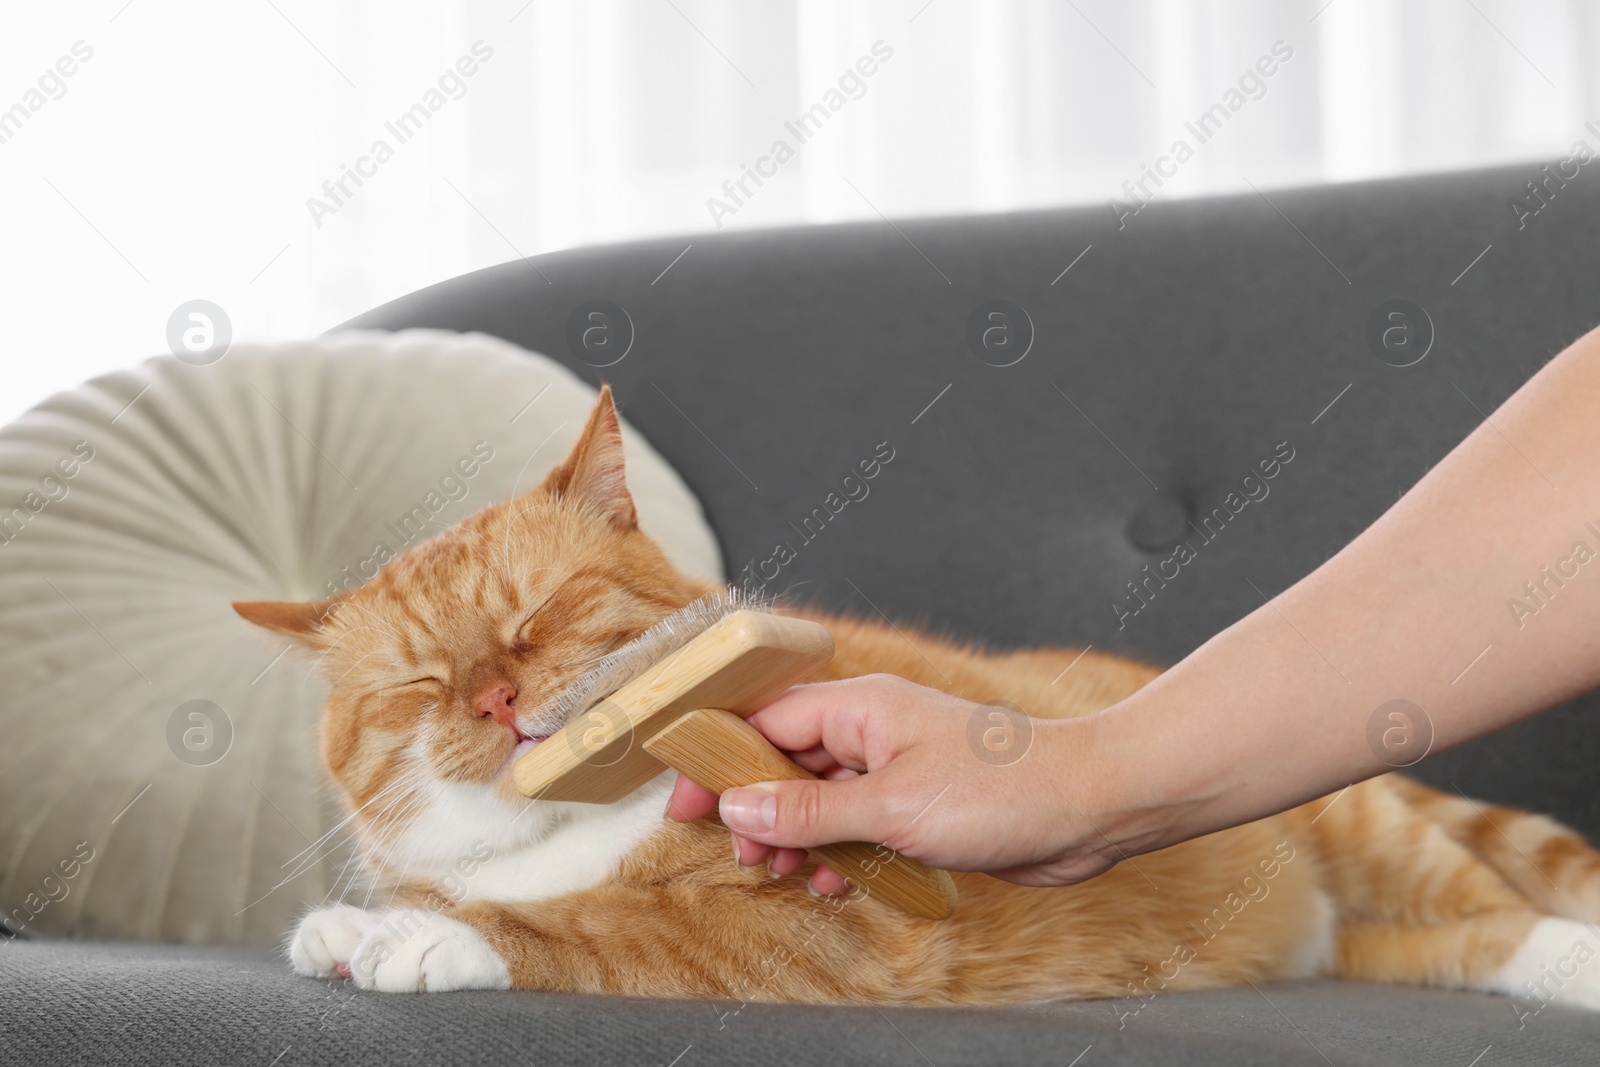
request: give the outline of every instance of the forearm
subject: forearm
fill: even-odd
[[[896,679],[866,678],[798,687],[752,718],[769,738],[822,772],[836,766],[863,773],[831,781],[769,783],[723,795],[723,821],[761,847],[795,848],[842,840],[877,840],[934,866],[987,871],[1027,884],[1060,885],[1091,877],[1122,858],[1272,814],[1413,760],[1424,747],[1438,752],[1600,685],[1600,335],[1591,333],[1552,361],[1363,534],[1317,570],[1220,634],[1134,695],[1094,716],[1038,722],[1026,758],[998,766],[974,757],[968,733],[977,705]],[[1395,722],[1373,715],[1395,700],[1410,704]]]
[[[1141,692],[1094,719],[1103,828],[1130,850],[1146,850],[1286,808],[1414,759],[1431,725],[1433,751],[1450,747],[1535,713],[1600,683],[1600,418],[1600,338],[1593,332],[1562,353],[1494,413],[1375,524],[1320,568],[1210,641]],[[1381,744],[1388,719],[1369,738],[1369,724],[1378,708],[1399,699],[1421,708],[1409,750],[1400,731]]]

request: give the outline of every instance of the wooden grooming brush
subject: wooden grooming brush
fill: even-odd
[[[777,615],[730,589],[689,604],[606,658],[538,715],[541,720],[566,723],[513,766],[517,790],[534,799],[596,803],[616,802],[671,767],[717,793],[758,782],[816,777],[789,760],[744,719],[825,663],[834,654],[832,636],[818,623]],[[917,916],[938,920],[951,914],[958,896],[950,876],[877,844],[841,843],[813,848],[818,857],[868,895]]]

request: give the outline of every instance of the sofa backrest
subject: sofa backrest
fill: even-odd
[[[726,553],[729,573],[828,607],[889,616],[998,646],[1083,643],[1170,663],[1316,566],[1369,524],[1536,369],[1600,318],[1600,172],[1571,160],[1485,171],[1202,200],[1133,202],[1030,213],[703,235],[554,253],[482,270],[399,299],[347,325],[393,329],[416,325],[486,331],[560,359],[592,381],[610,381],[625,413],[699,494]],[[1598,700],[1592,698],[1416,767],[1418,776],[1494,799],[1541,807],[1600,835]]]

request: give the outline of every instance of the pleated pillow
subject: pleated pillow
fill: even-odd
[[[22,935],[275,944],[298,914],[330,893],[349,854],[334,828],[342,815],[316,758],[315,723],[325,690],[307,661],[232,613],[232,599],[313,599],[370,578],[384,560],[483,506],[538,484],[575,441],[596,393],[554,361],[485,335],[352,332],[284,345],[235,345],[213,363],[159,357],[53,397],[0,431],[0,922]],[[624,423],[629,482],[643,527],[690,574],[721,577],[721,556],[697,501],[668,464]]]

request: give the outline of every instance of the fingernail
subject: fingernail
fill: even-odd
[[[750,866],[743,863],[741,858],[740,845],[738,839],[730,837],[730,841],[734,860],[736,866],[741,872],[749,870]]]
[[[776,820],[776,798],[773,793],[757,788],[744,787],[727,791],[720,796],[719,813],[723,822],[731,828],[747,832],[762,833],[769,832],[774,828]]]

